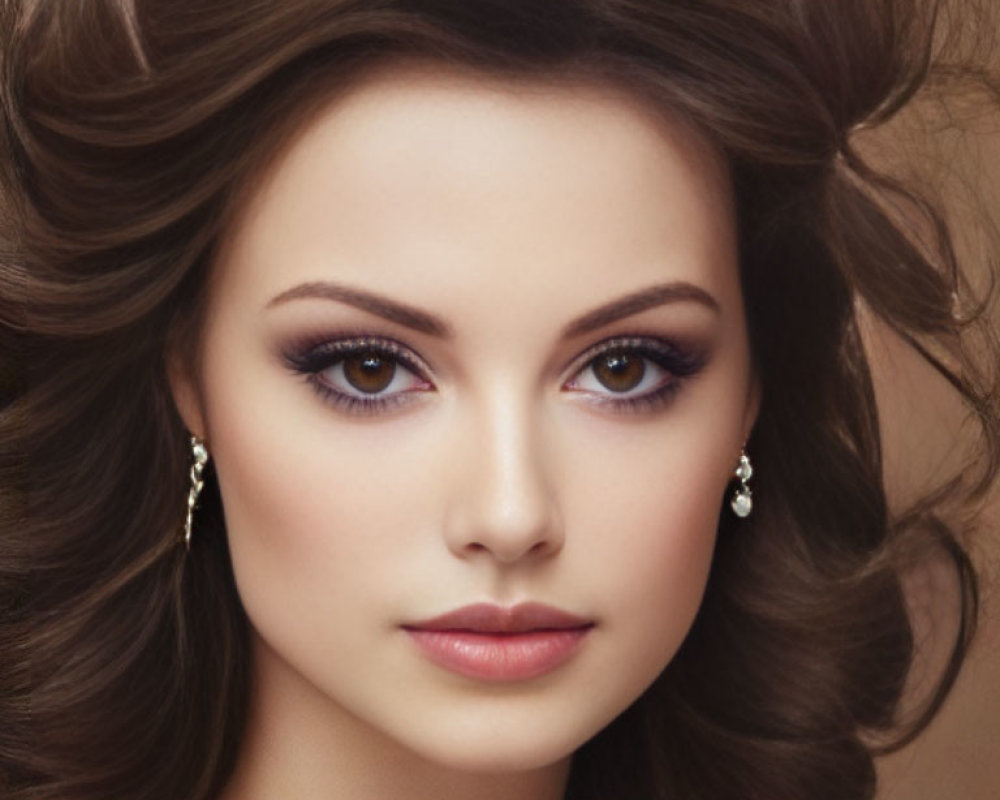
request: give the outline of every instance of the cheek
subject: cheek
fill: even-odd
[[[609,451],[601,458],[579,459],[577,468],[576,495],[568,506],[581,510],[571,522],[577,533],[576,541],[568,540],[566,558],[579,561],[579,572],[587,572],[594,594],[608,605],[609,624],[649,660],[642,668],[658,671],[669,660],[682,641],[699,608],[711,564],[723,495],[729,480],[731,442],[715,448],[706,445],[711,439],[701,438],[697,446],[653,447],[649,443],[617,453]]]
[[[334,413],[297,380],[276,381],[263,375],[227,374],[224,365],[218,364],[208,398],[212,449],[222,496],[234,570],[242,602],[258,630],[280,630],[293,639],[307,637],[339,616],[338,609],[363,606],[377,596],[369,587],[391,580],[395,566],[415,543],[409,527],[421,473],[415,458],[397,443],[408,439],[393,434],[392,426],[361,426],[359,430],[335,423]]]

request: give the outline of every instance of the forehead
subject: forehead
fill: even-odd
[[[559,82],[516,83],[424,65],[406,65],[377,70],[331,100],[302,129],[272,165],[230,230],[220,258],[218,282],[260,303],[297,282],[332,279],[392,295],[402,292],[418,303],[454,289],[495,291],[497,282],[588,299],[673,279],[694,281],[726,301],[733,285],[733,215],[726,162],[716,149],[692,129],[625,92],[606,85]]]

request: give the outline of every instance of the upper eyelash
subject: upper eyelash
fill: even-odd
[[[704,364],[705,359],[702,353],[681,348],[665,340],[646,336],[627,335],[614,337],[597,343],[588,349],[575,360],[572,374],[576,375],[582,368],[590,364],[594,359],[607,352],[621,349],[634,352],[653,361],[679,378],[690,376],[699,370]]]
[[[352,354],[368,349],[389,354],[424,380],[428,380],[427,375],[429,368],[415,357],[410,350],[400,343],[388,338],[364,335],[342,339],[324,339],[313,345],[301,346],[284,354],[285,360],[295,369],[301,372],[318,372],[335,364]],[[330,356],[341,356],[334,359]]]
[[[347,338],[321,339],[316,344],[304,343],[283,354],[284,360],[293,371],[306,376],[308,381],[323,399],[352,414],[367,415],[383,412],[406,401],[403,394],[384,396],[355,396],[344,393],[329,386],[318,377],[319,373],[343,360],[350,355],[369,349],[389,355],[420,378],[429,382],[427,375],[429,368],[415,357],[410,350],[397,341],[379,336],[359,335]]]
[[[286,363],[296,372],[304,375],[324,399],[347,411],[358,414],[376,414],[406,401],[405,393],[386,396],[360,397],[343,393],[327,385],[317,377],[319,373],[359,350],[371,349],[387,354],[423,380],[430,382],[427,375],[431,370],[403,344],[390,338],[361,334],[338,339],[322,338],[315,343],[305,342],[283,354]],[[590,401],[594,404],[617,411],[652,411],[665,405],[679,389],[684,379],[699,371],[706,360],[700,352],[678,347],[667,340],[642,335],[621,335],[595,343],[575,360],[570,377],[574,377],[604,352],[625,349],[651,360],[676,378],[659,388],[635,397],[619,398],[604,395]]]
[[[681,348],[668,341],[656,337],[625,335],[601,341],[589,348],[576,360],[571,375],[575,377],[598,357],[609,351],[628,350],[652,361],[672,375],[674,379],[658,388],[637,396],[627,397],[615,397],[611,395],[597,395],[587,401],[591,404],[617,412],[639,413],[656,411],[665,407],[682,387],[685,379],[700,371],[707,359],[703,351]]]

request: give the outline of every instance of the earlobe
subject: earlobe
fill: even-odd
[[[167,354],[166,363],[166,370],[167,378],[174,404],[180,417],[191,434],[201,439],[206,439],[206,434],[200,393],[190,364],[180,357],[175,351]]]

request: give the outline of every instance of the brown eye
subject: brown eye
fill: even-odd
[[[396,362],[372,350],[343,360],[343,368],[344,376],[351,386],[360,391],[366,393],[374,394],[382,391],[388,387],[392,381],[396,371]]]
[[[598,381],[606,388],[614,392],[626,392],[633,389],[640,384],[645,374],[645,359],[640,355],[623,351],[609,351],[596,358],[592,363],[593,372]]]

